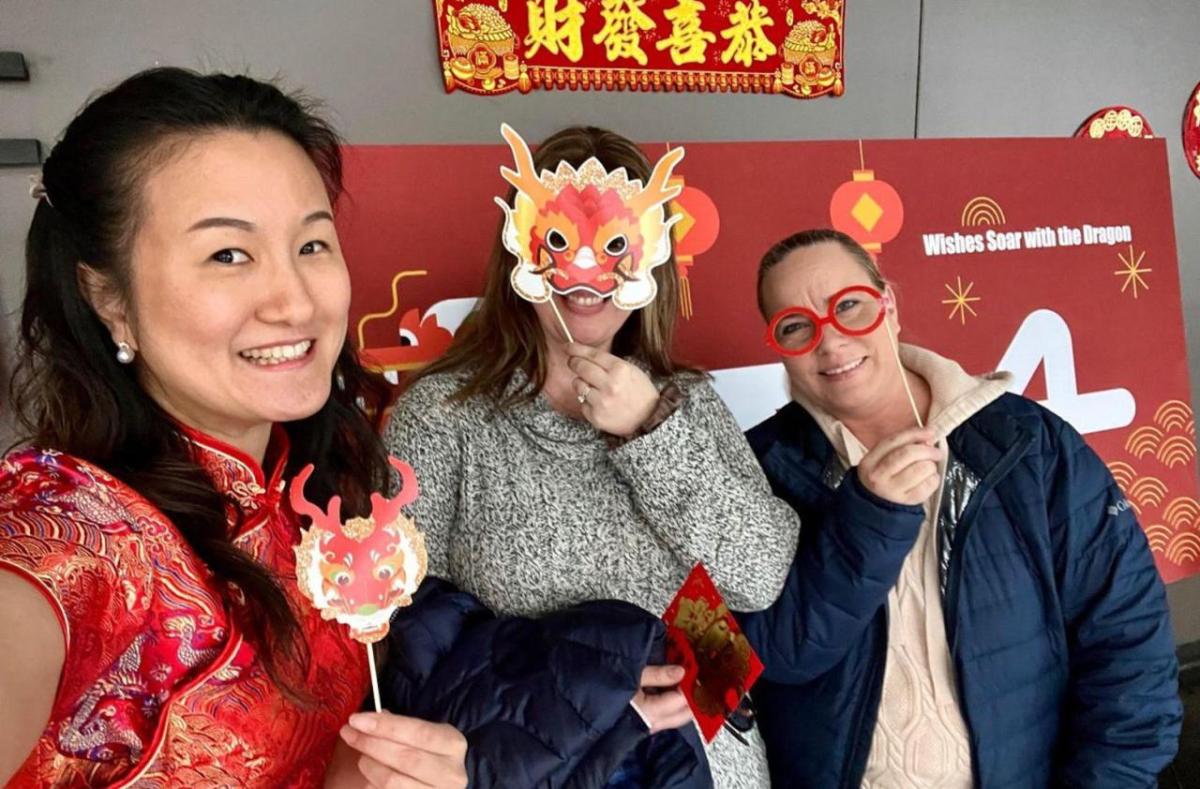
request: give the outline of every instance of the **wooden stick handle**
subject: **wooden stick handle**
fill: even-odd
[[[364,644],[367,650],[375,710],[378,713],[382,712],[381,695],[379,685],[375,658],[373,644]]]
[[[552,292],[549,299],[549,302],[568,342],[573,343],[575,342],[556,303],[553,292]]]
[[[897,340],[886,318],[884,322],[890,341],[894,357],[900,373],[902,382],[908,399],[912,408],[918,427],[924,428],[924,424],[914,397],[909,384],[906,371],[900,359]]]

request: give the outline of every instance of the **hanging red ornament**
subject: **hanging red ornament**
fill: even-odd
[[[1190,97],[1185,109],[1182,128],[1182,141],[1187,162],[1195,176],[1200,177],[1200,82],[1192,90]]]
[[[1077,129],[1074,136],[1079,138],[1100,139],[1112,138],[1153,139],[1155,135],[1148,122],[1142,114],[1130,107],[1118,105],[1101,109],[1089,116]]]
[[[874,170],[866,169],[862,154],[862,145],[860,140],[860,168],[853,171],[851,180],[842,184],[834,193],[830,202],[830,218],[834,228],[850,236],[874,256],[882,250],[882,245],[891,241],[897,236],[903,224],[904,216],[903,203],[898,193],[888,182],[875,179]]]
[[[680,281],[680,309],[683,317],[690,319],[694,311],[689,276],[690,268],[694,263],[696,257],[710,249],[715,242],[720,230],[719,212],[715,204],[705,192],[695,187],[685,185],[683,176],[675,176],[669,183],[683,185],[683,190],[670,204],[671,213],[681,215],[681,219],[672,226],[672,234],[677,269]]]

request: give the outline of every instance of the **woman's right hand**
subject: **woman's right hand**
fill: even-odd
[[[388,789],[404,787],[437,787],[441,789],[459,789],[468,786],[468,776],[465,763],[468,745],[464,736],[452,726],[384,712],[380,713],[359,713],[352,715],[348,725],[341,728],[340,737],[358,754],[357,768],[371,789]]]
[[[867,490],[879,498],[898,504],[915,505],[923,503],[937,490],[941,477],[938,464],[946,458],[946,449],[936,444],[933,432],[927,428],[910,428],[880,442],[863,457],[857,468],[858,480]]]
[[[683,667],[675,665],[648,666],[643,670],[640,680],[640,687],[630,703],[646,722],[651,734],[685,725],[693,719],[691,711],[686,698],[678,686],[685,673]]]

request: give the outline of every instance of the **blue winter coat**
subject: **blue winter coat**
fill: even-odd
[[[1131,508],[1101,460],[1069,425],[1033,401],[1005,394],[949,433],[949,452],[980,480],[950,538],[943,607],[963,715],[968,726],[975,785],[981,789],[1017,787],[1149,787],[1176,752],[1182,713],[1177,691],[1177,666],[1163,585]],[[823,481],[834,450],[811,416],[794,402],[747,434],[775,491],[798,511],[804,524],[795,561],[780,599],[768,610],[739,617],[767,670],[753,694],[775,786],[827,789],[861,785],[879,707],[887,643],[887,596],[922,525],[921,508],[892,505],[869,494],[851,470],[834,490]]]
[[[385,707],[393,712],[454,724],[468,739],[468,771],[471,787],[572,787],[604,787],[617,771],[649,786],[677,789],[710,789],[712,785],[704,750],[691,726],[648,736],[646,726],[629,704],[644,666],[662,662],[663,622],[636,606],[616,601],[589,602],[538,618],[496,617],[473,596],[440,579],[430,578],[421,586],[412,605],[396,612],[387,641],[388,656],[380,678]]]

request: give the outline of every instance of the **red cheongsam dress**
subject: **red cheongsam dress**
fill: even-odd
[[[293,547],[299,540],[298,520],[283,497],[286,451],[282,431],[276,431],[273,471],[268,480],[259,465],[236,449],[199,434],[189,433],[195,457],[227,499],[231,529],[242,512],[235,543],[278,575],[297,612],[311,655],[310,670],[301,685],[316,702],[296,702],[270,680],[220,594],[220,585],[171,522],[142,496],[98,467],[55,451],[28,449],[0,460],[0,571],[14,572],[38,588],[56,611],[65,639],[65,660],[49,723],[9,786],[229,787],[319,787],[335,747],[338,729],[361,704],[369,685],[364,647],[349,640],[344,627],[325,620],[301,598],[296,586]]]

